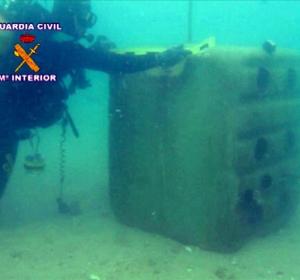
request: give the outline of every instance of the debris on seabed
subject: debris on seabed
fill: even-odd
[[[94,274],[90,274],[89,276],[89,280],[101,280],[99,276]]]
[[[185,246],[184,248],[187,252],[191,253],[192,252],[192,248],[188,246]]]

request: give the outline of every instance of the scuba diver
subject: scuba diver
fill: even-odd
[[[177,63],[190,53],[180,47],[172,48],[160,53],[148,53],[144,55],[124,54],[118,54],[112,51],[114,44],[101,35],[94,40],[93,35],[87,34],[87,30],[95,25],[97,17],[91,10],[90,0],[54,0],[53,8],[51,12],[46,9],[36,1],[28,0],[5,0],[0,7],[0,21],[10,23],[36,23],[58,22],[62,27],[62,31],[58,32],[32,30],[27,32],[35,36],[39,44],[38,55],[34,56],[35,63],[42,66],[38,74],[55,73],[58,81],[49,83],[15,82],[1,82],[0,93],[0,199],[3,194],[16,158],[18,142],[23,138],[30,137],[30,133],[25,132],[37,127],[47,127],[62,119],[67,111],[66,101],[69,95],[73,93],[76,88],[85,88],[89,86],[84,70],[89,69],[114,74],[131,73],[146,70],[153,67],[168,67]],[[0,31],[0,74],[10,74],[15,72],[16,60],[13,51],[15,45],[24,31]],[[65,40],[60,40],[56,37],[57,33],[63,33],[71,39]],[[67,75],[72,78],[69,86],[65,86],[64,79]],[[22,67],[22,74],[32,73],[29,67]],[[91,45],[87,47],[81,43],[84,38]]]

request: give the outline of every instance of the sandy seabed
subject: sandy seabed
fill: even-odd
[[[142,280],[146,279],[157,280],[195,280],[204,279],[211,280],[220,279],[235,280],[239,279],[248,280],[278,279],[291,280],[300,279],[300,255],[299,251],[300,243],[299,231],[294,224],[270,236],[254,240],[239,251],[233,254],[221,254],[205,251],[195,247],[188,247],[169,239],[156,235],[146,233],[137,229],[129,228],[118,223],[111,213],[95,211],[75,217],[57,216],[47,221],[24,225],[2,227],[0,231],[0,271],[1,279],[10,280],[37,280],[41,279],[54,280],[98,280]]]

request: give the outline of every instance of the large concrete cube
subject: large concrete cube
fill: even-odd
[[[165,235],[187,244],[193,244],[205,248],[220,251],[229,251],[237,249],[250,237],[272,231],[280,226],[290,217],[297,202],[297,192],[300,167],[299,149],[300,125],[300,56],[292,51],[279,51],[270,55],[259,49],[229,47],[225,48],[218,47],[191,56],[184,62],[168,70],[156,69],[136,74],[123,75],[111,77],[110,110],[110,193],[112,207],[118,219],[126,224]]]

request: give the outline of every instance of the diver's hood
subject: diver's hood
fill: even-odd
[[[92,27],[96,23],[97,19],[96,15],[91,11],[91,4],[90,0],[67,0],[69,1],[61,0],[54,0],[53,10],[52,13],[55,21],[59,22],[62,27],[64,33],[68,34],[75,38],[80,38],[84,36],[87,29]]]

